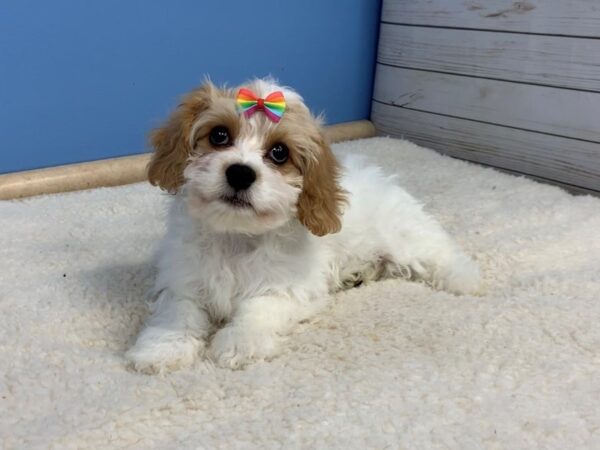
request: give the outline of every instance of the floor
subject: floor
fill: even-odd
[[[205,361],[188,370],[160,377],[137,374],[126,366],[123,355],[148,312],[143,298],[153,279],[152,252],[164,230],[163,217],[168,197],[146,183],[0,203],[0,411],[0,448],[8,448],[296,448],[423,448],[477,449],[482,448],[600,448],[600,198],[573,196],[557,188],[445,157],[401,140],[377,138],[336,144],[336,152],[360,152],[397,175],[405,188],[419,198],[481,265],[487,291],[481,297],[459,296],[433,291],[423,284],[393,280],[363,286],[337,295],[330,309],[297,330],[280,358],[238,371],[220,369]]]

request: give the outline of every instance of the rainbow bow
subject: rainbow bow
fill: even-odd
[[[257,97],[255,93],[250,90],[245,88],[241,88],[237,96],[237,102],[240,109],[244,114],[246,118],[258,111],[263,111],[270,120],[276,123],[280,121],[286,107],[284,96],[280,90],[269,94],[263,99]]]

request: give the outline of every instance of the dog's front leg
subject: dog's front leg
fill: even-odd
[[[152,314],[137,339],[135,344],[126,354],[126,358],[131,361],[136,370],[148,373],[160,373],[178,369],[192,365],[195,359],[204,351],[206,338],[210,331],[210,322],[207,312],[199,307],[198,303],[193,299],[178,298],[167,289],[162,292],[154,305]]]
[[[270,359],[278,353],[282,337],[289,333],[297,323],[311,316],[319,309],[318,302],[302,302],[287,295],[275,295],[261,296],[243,300],[235,312],[232,321],[214,335],[209,351],[216,362],[223,367],[240,368],[254,360]]]

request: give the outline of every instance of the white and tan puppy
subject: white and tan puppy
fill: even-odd
[[[266,78],[243,85],[261,99],[281,90],[287,106],[279,122],[266,114],[263,100],[255,114],[241,114],[236,97],[239,89],[219,89],[208,82],[186,96],[164,126],[153,133],[154,155],[149,167],[149,181],[174,194],[168,218],[168,230],[160,251],[152,314],[127,356],[138,371],[161,372],[191,365],[196,358],[208,356],[223,366],[237,368],[257,359],[268,359],[277,354],[281,339],[299,322],[322,310],[332,292],[373,280],[397,276],[423,280],[434,287],[457,293],[474,293],[479,287],[479,272],[475,263],[463,253],[435,220],[424,212],[416,201],[377,168],[366,166],[363,160],[351,157],[339,164],[328,145],[319,120],[313,117],[297,93]]]

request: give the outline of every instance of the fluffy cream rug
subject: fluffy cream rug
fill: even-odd
[[[0,448],[14,448],[252,448],[363,449],[600,448],[600,198],[571,196],[559,189],[454,160],[403,141],[377,138],[336,145],[337,152],[363,152],[391,172],[397,172],[405,188],[421,199],[481,264],[487,290],[483,297],[454,296],[411,282],[385,281],[341,293],[327,312],[297,330],[280,358],[239,371],[223,370],[201,362],[195,368],[161,377],[137,374],[127,368],[122,355],[138,330],[147,311],[143,296],[153,280],[152,251],[163,232],[163,215],[167,197],[146,183],[0,203]]]

